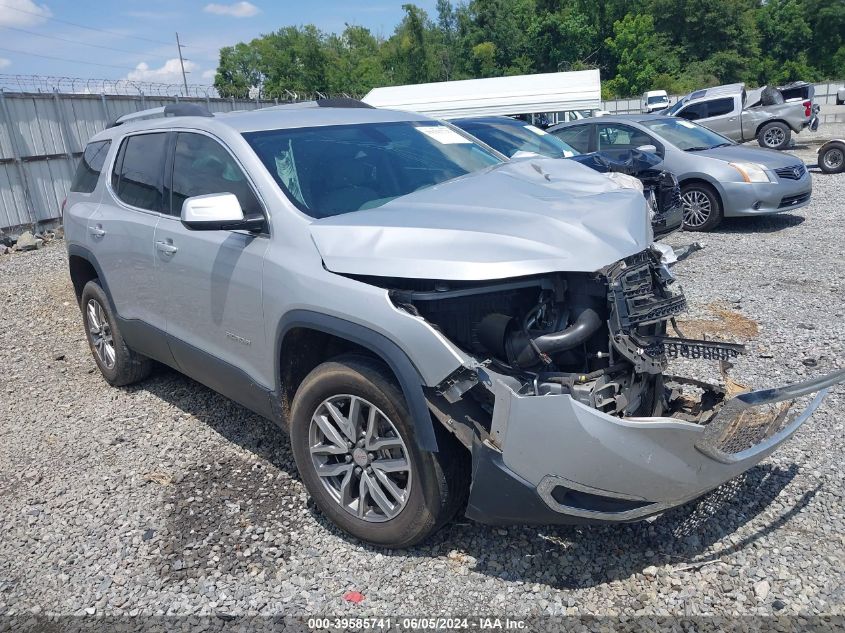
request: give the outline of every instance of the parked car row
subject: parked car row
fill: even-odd
[[[215,115],[185,103],[124,116],[89,140],[63,209],[70,275],[93,358],[106,382],[116,387],[142,381],[162,362],[240,403],[286,430],[301,479],[320,511],[349,535],[385,547],[405,547],[419,543],[462,511],[471,519],[493,524],[620,522],[643,519],[692,500],[754,466],[787,441],[818,407],[829,387],[845,381],[845,370],[781,387],[741,393],[667,372],[669,359],[683,357],[703,362],[728,361],[744,351],[740,344],[685,338],[674,325],[687,304],[663,250],[654,245],[650,204],[625,169],[642,178],[644,190],[665,179],[664,163],[680,172],[686,207],[702,228],[726,211],[771,211],[790,195],[809,196],[809,177],[781,155],[764,153],[765,159],[683,119],[650,115],[570,122],[548,136],[493,120],[472,134],[487,134],[489,146],[461,129],[423,115],[373,107],[345,98]],[[510,158],[490,147],[508,141],[532,156]],[[795,399],[819,393],[800,413],[789,411]],[[621,156],[642,158],[643,145],[651,145],[646,170]],[[689,192],[713,190],[710,209]],[[721,174],[717,184],[703,179],[713,170]],[[567,158],[546,158],[547,147]]]

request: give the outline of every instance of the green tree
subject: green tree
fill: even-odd
[[[262,89],[265,77],[261,70],[262,66],[257,47],[254,41],[249,44],[239,43],[232,47],[225,47],[220,50],[220,59],[214,82],[214,86],[223,97],[232,97],[247,98],[251,87]]]
[[[325,89],[328,93],[362,96],[372,88],[385,83],[385,76],[379,55],[379,41],[364,27],[347,25],[342,34],[329,36],[326,43],[327,53],[327,85]]]
[[[607,90],[612,94],[619,96],[633,96],[652,88],[657,76],[674,73],[677,69],[677,60],[670,52],[663,36],[656,32],[652,16],[647,14],[632,15],[628,14],[622,20],[615,22],[613,30],[614,35],[606,40],[606,46],[616,62],[616,76],[606,83]]]

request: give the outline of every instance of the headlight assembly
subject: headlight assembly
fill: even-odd
[[[729,163],[729,165],[740,173],[744,181],[748,183],[767,183],[772,182],[767,173],[764,166],[756,163],[744,162]]]

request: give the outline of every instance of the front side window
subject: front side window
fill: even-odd
[[[126,204],[146,210],[161,211],[163,196],[163,164],[165,152],[166,133],[152,133],[129,136],[123,140],[112,173],[112,188],[119,199]]]
[[[92,193],[95,189],[111,144],[110,140],[94,142],[88,144],[85,149],[79,163],[70,187],[70,191],[81,193]]]
[[[646,133],[634,128],[622,125],[605,125],[599,127],[599,150],[626,149],[634,149],[641,146],[654,144],[653,139]]]
[[[558,129],[552,131],[552,134],[557,137],[576,150],[581,153],[586,153],[590,151],[590,135],[591,125],[579,125]]]
[[[580,153],[560,139],[532,125],[513,120],[505,121],[463,121],[459,120],[452,123],[484,142],[489,146],[507,156],[512,157],[519,152],[528,152],[554,158],[570,157]]]
[[[170,195],[170,213],[179,217],[184,202],[187,198],[200,195],[220,193],[231,193],[237,197],[245,218],[262,216],[262,209],[243,171],[228,151],[217,141],[203,134],[181,132],[177,134],[173,167],[172,183]]]
[[[679,112],[676,116],[689,120],[696,120],[708,117],[707,108],[707,102],[699,102],[690,105]]]
[[[242,134],[284,192],[305,213],[316,219],[380,206],[400,196],[500,163],[501,159],[482,146],[438,122],[388,122],[249,132]]]
[[[708,102],[707,116],[710,117],[721,116],[729,114],[733,111],[734,102],[733,98],[722,98],[724,99],[719,99]]]

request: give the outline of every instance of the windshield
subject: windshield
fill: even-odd
[[[648,97],[647,102],[648,104],[663,103],[668,102],[668,97],[664,95],[659,95],[657,96],[652,96]]]
[[[555,136],[529,124],[514,120],[504,119],[492,121],[462,120],[452,121],[453,124],[479,139],[494,149],[511,158],[518,152],[528,152],[554,158],[564,158],[574,156],[580,153],[572,147]]]
[[[689,99],[686,97],[680,99],[665,112],[669,115],[673,115],[681,109],[687,101]]]
[[[640,123],[668,142],[683,150],[694,151],[734,144],[730,140],[708,129],[686,120],[674,118],[661,119],[643,120]]]
[[[410,122],[406,121],[264,131],[243,133],[244,137],[290,199],[305,213],[316,219],[380,206],[398,197],[502,162],[500,158],[482,146],[444,125],[434,122]]]

